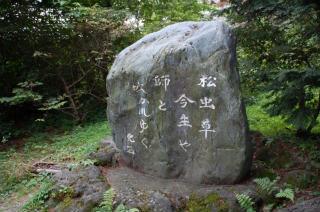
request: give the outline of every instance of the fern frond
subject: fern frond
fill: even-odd
[[[103,196],[103,200],[100,204],[101,209],[102,209],[106,212],[112,212],[113,206],[113,201],[115,194],[113,189],[111,188],[109,189],[105,192]]]
[[[259,190],[261,193],[269,195],[272,194],[273,191],[276,190],[276,186],[275,185],[277,181],[278,180],[274,180],[272,181],[267,177],[263,178],[258,178],[253,180],[257,185]]]
[[[277,198],[285,198],[291,200],[293,203],[294,201],[294,193],[293,189],[289,188],[287,188],[283,190],[281,188],[280,190],[276,195]]]
[[[236,193],[235,195],[237,200],[239,203],[241,207],[242,208],[246,210],[248,212],[253,212],[255,211],[253,207],[254,203],[251,197],[245,194],[238,194]]]
[[[127,212],[128,211],[126,207],[122,204],[119,204],[115,210],[115,212]]]
[[[118,205],[114,212],[140,212],[139,209],[135,208],[128,209],[125,205],[121,203],[121,204]]]

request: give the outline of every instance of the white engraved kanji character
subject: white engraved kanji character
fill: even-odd
[[[132,146],[131,145],[127,145],[127,149],[126,152],[130,154],[135,155],[135,152]]]
[[[150,115],[147,115],[146,112],[146,107],[145,106],[141,106],[139,109],[139,113],[138,114],[146,117],[150,117]]]
[[[167,111],[167,108],[165,107],[166,103],[161,100],[159,100],[160,104],[159,106],[159,110],[163,111]]]
[[[145,129],[146,130],[148,128],[148,124],[142,119],[141,121],[140,119],[140,129],[141,127],[140,133],[143,133]]]
[[[216,85],[214,81],[216,81],[216,78],[211,76],[203,75],[202,75],[200,79],[200,83],[197,85],[200,85],[202,87],[216,87]]]
[[[146,149],[149,149],[151,146],[151,144],[148,144],[148,142],[146,138],[143,138],[141,141],[141,142]]]
[[[140,97],[139,104],[144,105],[149,104],[149,101],[145,98],[142,97],[141,99]]]
[[[157,86],[161,86],[162,84],[161,78],[157,75],[154,77],[154,85]]]
[[[182,94],[178,99],[173,102],[178,103],[180,103],[181,107],[181,108],[185,108],[187,106],[188,102],[190,103],[194,103],[196,102],[185,96],[187,95],[183,94]]]
[[[205,134],[205,139],[207,139],[208,132],[216,132],[215,130],[211,129],[210,130],[211,126],[209,119],[204,119],[206,120],[203,120],[201,124],[202,130],[198,130],[201,132],[204,132]]]
[[[165,75],[161,77],[163,81],[165,89],[165,91],[167,91],[167,87],[168,87],[170,82],[170,78],[169,75]]]
[[[129,141],[131,143],[135,143],[135,140],[132,138],[134,138],[133,134],[129,133],[127,135],[127,141]]]
[[[211,103],[213,100],[211,98],[205,97],[201,99],[200,100],[201,103],[200,108],[208,108],[215,109],[215,105],[212,103],[211,105]]]
[[[180,121],[177,126],[180,127],[190,127],[191,129],[192,125],[190,123],[189,118],[184,114],[182,114],[181,118],[180,116]]]
[[[187,152],[186,146],[187,147],[191,146],[192,145],[185,140],[182,144],[182,142],[183,141],[179,140],[179,144],[182,149],[186,152]]]
[[[139,81],[137,84],[138,85],[133,85],[132,87],[134,91],[139,92],[147,93],[143,88],[143,83],[142,85]]]
[[[139,112],[138,114],[146,117],[150,117],[150,115],[147,115],[146,108],[147,104],[149,104],[149,101],[147,99],[143,98],[142,97],[139,101],[139,105],[141,105],[139,108]]]
[[[156,86],[160,86],[164,85],[165,91],[167,91],[167,87],[169,86],[170,82],[170,76],[168,75],[164,75],[160,77],[161,76],[156,75],[154,78],[154,85]]]

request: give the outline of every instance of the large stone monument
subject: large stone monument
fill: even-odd
[[[209,22],[185,22],[172,25],[154,33],[148,35],[122,51],[117,57],[107,78],[107,88],[109,93],[108,104],[108,116],[113,132],[113,138],[116,145],[120,150],[122,159],[129,166],[142,172],[166,178],[178,178],[191,183],[222,183],[226,184],[235,183],[243,179],[250,169],[252,153],[248,134],[246,114],[241,100],[239,86],[239,75],[236,69],[236,61],[235,38],[229,26],[221,20]]]

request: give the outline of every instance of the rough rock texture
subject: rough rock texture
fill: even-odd
[[[320,210],[320,197],[318,197],[313,199],[312,199],[301,202],[287,208],[281,209],[276,211],[283,212],[319,212]]]
[[[107,78],[107,86],[109,94],[108,105],[108,117],[113,129],[113,135],[115,143],[122,153],[122,157],[126,164],[143,172],[165,178],[179,178],[194,183],[234,183],[243,179],[250,169],[252,156],[251,145],[247,135],[247,121],[245,111],[240,97],[239,84],[239,76],[236,69],[235,38],[227,24],[220,20],[211,22],[185,22],[172,25],[154,33],[148,35],[122,51],[117,57]]]
[[[64,170],[63,169],[61,173],[57,173],[54,177],[56,183],[51,196],[52,196],[48,203],[49,207],[54,211],[64,212],[89,212],[101,202],[103,197],[103,193],[107,190],[109,186],[102,174],[99,168],[95,166],[90,166],[88,167],[81,167],[77,169],[72,171]]]
[[[88,155],[88,158],[95,161],[95,165],[106,166],[116,166],[118,162],[118,156],[119,150],[116,148],[114,143],[111,138],[107,139],[106,139],[101,142],[99,147],[96,152],[93,152]]]
[[[105,174],[111,187],[115,190],[117,202],[121,202],[130,207],[138,208],[144,211],[164,212],[177,211],[232,211],[230,212],[242,211],[235,198],[235,192],[240,193],[245,193],[251,196],[255,201],[259,201],[259,199],[253,185],[249,184],[243,185],[198,185],[189,183],[174,179],[164,179],[144,174],[125,167],[121,167],[107,170]],[[207,200],[208,204],[204,204]]]

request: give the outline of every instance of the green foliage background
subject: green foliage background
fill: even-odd
[[[306,0],[230,1],[230,6],[220,11],[214,5],[202,3],[195,0],[57,0],[40,1],[36,0],[14,1],[5,0],[0,3],[0,86],[0,134],[3,143],[13,138],[29,135],[35,132],[67,121],[81,124],[103,113],[98,111],[105,111],[107,92],[105,86],[105,79],[117,53],[146,34],[157,30],[167,25],[181,21],[211,20],[215,16],[225,16],[232,23],[238,38],[238,65],[241,75],[244,98],[248,104],[255,103],[258,96],[263,92],[268,100],[263,105],[263,110],[272,116],[279,117],[285,121],[283,128],[295,129],[298,136],[309,136],[317,125],[320,111],[320,59],[319,15],[320,7],[318,1]]]
[[[230,0],[230,5],[222,10],[211,4],[201,3],[197,0],[1,0],[0,5],[0,167],[0,204],[15,192],[22,196],[40,190],[25,206],[31,210],[41,208],[50,189],[51,181],[45,176],[33,176],[29,169],[35,161],[45,159],[53,162],[80,165],[91,164],[92,161],[85,160],[87,154],[95,150],[101,140],[111,133],[107,123],[105,113],[107,93],[105,80],[116,54],[145,35],[160,29],[170,24],[182,21],[203,21],[210,20],[215,16],[223,16],[231,23],[237,36],[238,67],[241,77],[243,98],[246,104],[250,128],[272,138],[266,140],[266,145],[271,145],[281,139],[288,139],[296,143],[302,154],[306,153],[314,162],[319,162],[319,148],[316,143],[319,139],[320,87],[320,4],[318,0]],[[190,207],[203,208],[213,201],[221,199],[212,194],[208,200],[191,199]],[[292,193],[289,189],[281,191],[278,196],[293,199]],[[245,196],[240,196],[244,205],[252,207],[251,201]],[[38,184],[44,185],[38,188]],[[12,202],[20,202],[16,199]]]
[[[224,13],[233,21],[238,37],[238,43],[239,69],[242,76],[243,84],[243,88],[248,91],[249,95],[263,92],[267,92],[269,100],[265,105],[265,107],[271,116],[281,116],[289,126],[293,126],[296,130],[296,134],[301,137],[310,136],[312,129],[318,124],[317,120],[320,110],[320,36],[319,32],[320,26],[320,5],[319,1],[307,0],[269,0],[241,1],[231,0],[231,7]]]
[[[102,0],[84,0],[80,1],[70,0],[44,1],[33,0],[21,1],[13,1],[5,0],[0,2],[0,88],[0,134],[3,143],[15,137],[30,135],[32,131],[44,129],[55,124],[56,117],[70,120],[78,124],[82,124],[100,111],[105,110],[107,94],[105,83],[106,76],[116,54],[145,34],[156,30],[164,26],[178,21],[189,20],[200,20],[202,10],[209,7],[193,0],[187,1],[177,0],[173,1],[161,0],[154,1],[146,0],[114,1]]]

